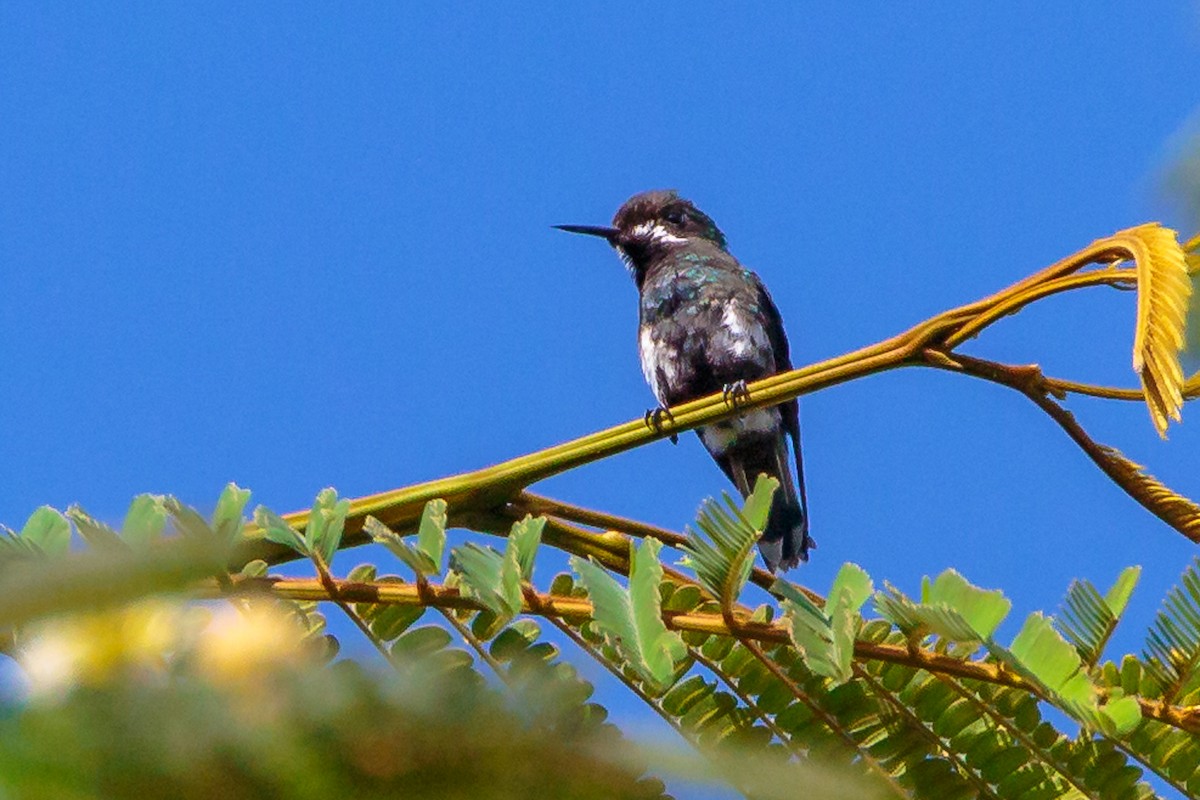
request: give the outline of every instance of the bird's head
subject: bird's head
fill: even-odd
[[[655,190],[637,194],[624,203],[614,217],[612,227],[579,225],[558,225],[553,227],[569,232],[597,236],[605,239],[616,249],[639,282],[647,267],[659,258],[678,248],[707,243],[725,249],[727,240],[710,217],[672,190]]]

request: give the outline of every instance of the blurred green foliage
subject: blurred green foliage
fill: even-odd
[[[61,618],[31,630],[21,651],[32,681],[29,701],[9,701],[0,711],[0,795],[24,798],[255,798],[404,797],[419,798],[512,797],[644,798],[662,796],[662,783],[642,776],[630,747],[611,728],[562,724],[546,711],[533,718],[523,715],[475,670],[466,651],[453,670],[423,671],[416,660],[399,675],[345,660],[325,667],[325,653],[291,616],[259,606],[212,615],[176,604],[144,603],[99,614]]]
[[[847,564],[822,605],[786,581],[775,583],[783,602],[751,610],[737,603],[762,514],[737,508],[704,516],[706,533],[691,532],[687,553],[703,561],[711,596],[685,578],[666,579],[656,539],[632,549],[624,585],[596,561],[572,558],[576,573],[554,577],[548,596],[577,610],[548,618],[551,636],[527,612],[547,613],[531,579],[545,520],[527,517],[513,524],[504,553],[472,543],[454,548],[444,577],[446,504],[429,502],[414,546],[376,522],[370,533],[414,573],[416,595],[399,604],[382,593],[408,582],[363,563],[339,583],[327,572],[326,557],[340,544],[348,504],[329,489],[317,498],[322,524],[300,531],[264,508],[255,512],[267,533],[312,560],[320,580],[276,579],[261,560],[226,571],[249,493],[230,484],[209,521],[172,497],[136,497],[119,531],[77,509],[36,511],[20,532],[0,528],[0,647],[20,664],[29,691],[0,703],[0,798],[487,797],[653,798],[666,796],[659,774],[720,783],[760,800],[889,796],[943,800],[971,796],[1151,798],[1139,761],[1181,792],[1200,795],[1200,746],[1191,715],[1200,687],[1200,560],[1187,568],[1152,629],[1146,657],[1098,662],[1134,586],[1137,570],[1124,572],[1107,596],[1080,584],[1068,593],[1066,623],[1035,613],[1008,649],[991,639],[1011,605],[1000,592],[977,589],[952,571],[924,584],[919,603],[890,586],[874,596],[881,619],[865,620],[860,611],[874,586],[863,570]],[[558,636],[601,664],[681,735],[667,745],[631,741],[609,722],[590,685],[550,640]],[[909,652],[932,641],[942,658],[952,650],[963,659],[980,647],[1025,682],[949,677],[967,667],[857,657],[858,646]],[[326,631],[322,608],[345,614],[385,658],[367,663],[335,660],[340,646]],[[790,638],[752,642],[729,632],[736,614],[744,625],[770,626],[779,608],[790,622]],[[1079,735],[1070,737],[1043,718],[1039,700],[1085,723]],[[1177,719],[1142,717],[1145,699],[1181,703]],[[704,616],[728,626],[671,630],[681,615]],[[70,549],[71,524],[88,548]]]

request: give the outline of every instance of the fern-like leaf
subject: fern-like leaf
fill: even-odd
[[[451,566],[464,593],[476,599],[495,615],[506,622],[519,613],[522,607],[522,596],[519,571],[515,561],[508,558],[491,547],[470,542],[451,551]]]
[[[1134,248],[1138,280],[1137,316],[1133,354],[1133,369],[1139,374],[1152,420],[1157,431],[1164,439],[1169,420],[1180,421],[1183,398],[1184,377],[1178,356],[1185,343],[1184,335],[1189,301],[1192,290],[1184,251],[1178,242],[1174,231],[1152,223],[1127,230],[1122,233],[1133,238],[1139,246]]]
[[[1028,617],[1023,627],[1008,649],[990,645],[993,654],[1042,687],[1058,706],[1088,727],[1102,730],[1110,735],[1126,735],[1141,723],[1141,711],[1136,699],[1115,692],[1104,705],[1077,652],[1054,628],[1047,617],[1036,611]]]
[[[350,506],[349,499],[339,499],[336,490],[327,487],[318,494],[310,514],[308,523],[304,531],[304,540],[309,553],[319,554],[325,565],[330,564],[340,544]]]
[[[165,496],[163,500],[163,507],[171,516],[173,528],[178,535],[196,540],[207,541],[214,537],[213,530],[202,516],[195,509],[180,501],[173,496]]]
[[[1132,566],[1123,570],[1116,582],[1106,595],[1102,596],[1091,582],[1085,579],[1073,581],[1056,620],[1057,626],[1065,637],[1076,649],[1088,669],[1096,664],[1108,640],[1115,628],[1126,606],[1140,575],[1140,567]]]
[[[464,593],[479,600],[497,619],[497,625],[507,624],[522,608],[522,583],[532,577],[534,556],[545,524],[545,517],[533,518],[527,515],[524,519],[514,523],[509,534],[503,556],[492,548],[469,543],[452,551],[452,563]]]
[[[123,522],[121,533],[123,539],[134,549],[145,549],[161,538],[166,525],[167,513],[164,496],[149,494],[141,494],[134,498],[129,507]]]
[[[593,604],[595,623],[626,660],[648,684],[661,689],[667,687],[675,677],[676,666],[686,653],[686,649],[678,634],[667,629],[662,620],[660,586],[662,582],[662,566],[658,559],[661,543],[653,539],[645,539],[638,548],[631,545],[631,567],[628,593],[623,589],[611,575],[593,561],[571,556],[571,565],[586,587]]]
[[[71,532],[69,523],[61,513],[49,506],[41,506],[32,513],[20,532],[19,540],[35,545],[42,553],[54,557],[65,555],[69,549]]]
[[[535,518],[528,514],[524,518],[513,523],[508,538],[508,547],[512,553],[518,568],[520,579],[524,581],[530,581],[533,576],[535,557],[546,523],[546,518],[540,516]]]
[[[711,498],[702,504],[694,527],[688,530],[688,541],[682,548],[687,554],[682,563],[694,569],[701,583],[727,608],[735,602],[750,575],[754,559],[754,548],[766,524],[772,497],[779,484],[778,480],[764,474],[759,476],[752,491],[740,510],[728,495],[723,495],[724,505]]]
[[[1011,609],[1011,602],[998,590],[985,590],[975,586],[953,569],[947,569],[934,580],[924,577],[922,584],[922,603],[915,603],[890,584],[885,584],[885,590],[875,595],[875,608],[884,618],[893,623],[908,635],[920,637],[926,633],[932,633],[949,640],[964,643],[980,643],[988,640]]]
[[[128,551],[128,545],[121,537],[119,533],[106,524],[92,517],[78,505],[73,505],[67,508],[65,515],[73,524],[85,542],[93,548],[114,551]]]
[[[262,530],[265,539],[288,547],[300,554],[306,556],[310,555],[305,537],[301,534],[286,521],[265,506],[259,505],[254,512],[254,522]]]
[[[14,531],[6,526],[0,525],[0,569],[4,569],[14,562],[30,561],[45,558],[45,554],[37,547],[29,541],[22,538]],[[0,635],[0,652],[4,652],[3,639]]]
[[[1185,570],[1178,585],[1169,592],[1148,636],[1146,645],[1147,669],[1159,682],[1163,688],[1165,701],[1169,702],[1200,672],[1200,559],[1196,559]]]
[[[782,604],[789,617],[791,637],[796,646],[804,652],[806,665],[814,672],[831,679],[838,684],[844,683],[852,677],[851,665],[855,639],[861,620],[859,610],[874,590],[870,577],[860,566],[846,562],[839,571],[832,586],[824,609],[818,607],[791,584],[781,579],[776,581],[772,589],[784,597]]]
[[[222,542],[231,543],[240,537],[245,526],[244,511],[251,495],[250,491],[239,487],[233,482],[226,485],[219,498],[211,518],[211,526]]]
[[[419,524],[416,546],[411,545],[381,522],[372,516],[366,518],[364,528],[374,541],[385,546],[419,575],[428,576],[441,574],[446,535],[447,515],[447,502],[439,498],[430,500],[425,504]]]

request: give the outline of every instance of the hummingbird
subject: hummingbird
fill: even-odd
[[[746,383],[792,369],[787,338],[779,311],[758,275],[742,266],[729,251],[725,236],[708,215],[670,189],[637,193],[619,208],[611,226],[557,225],[560,230],[603,238],[615,249],[629,271],[639,292],[638,347],[643,374],[660,405],[645,416],[651,426],[660,429],[669,407],[720,391],[735,408],[749,399]],[[764,473],[780,481],[759,547],[769,570],[789,569],[806,560],[815,543],[810,537],[801,452],[798,401],[793,399],[775,407],[750,410],[734,418],[699,428],[696,432],[705,448],[744,498],[750,494],[757,475]],[[796,473],[793,481],[786,439],[790,438]]]

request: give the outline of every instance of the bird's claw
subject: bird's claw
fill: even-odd
[[[750,394],[745,380],[739,380],[735,382],[727,384],[723,388],[722,396],[725,402],[733,408],[737,408],[750,400]]]
[[[645,412],[644,421],[647,426],[656,433],[663,433],[663,422],[664,418],[673,424],[675,420],[669,409],[660,406]],[[672,444],[678,444],[678,435],[675,433],[670,433],[669,438]]]

